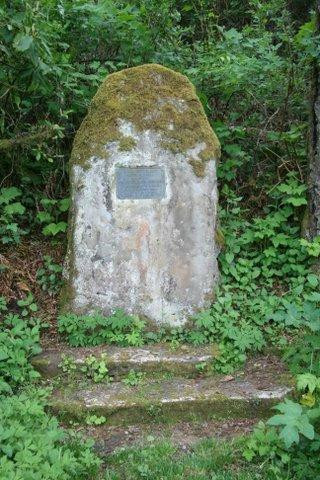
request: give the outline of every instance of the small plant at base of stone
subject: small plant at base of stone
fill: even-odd
[[[103,381],[108,383],[112,381],[112,377],[108,376],[107,359],[106,354],[102,354],[99,358],[95,357],[96,356],[91,355],[85,359],[85,365],[80,369],[88,378],[92,379],[95,383],[99,383]]]
[[[202,374],[207,371],[208,366],[207,362],[201,362],[197,364],[196,363],[195,367],[197,371],[198,372]]]
[[[51,294],[57,293],[60,288],[62,284],[61,276],[62,270],[62,266],[57,264],[53,263],[51,256],[45,255],[43,258],[44,262],[43,263],[43,267],[38,269],[36,275],[37,283],[41,286],[42,290],[49,292]]]
[[[85,423],[90,426],[98,426],[103,424],[107,421],[106,417],[102,416],[92,415],[88,415],[85,420]]]
[[[132,369],[122,381],[125,385],[130,386],[136,386],[142,383],[143,379],[145,375],[143,372],[137,372]]]
[[[34,300],[33,294],[30,291],[27,296],[23,299],[17,301],[17,305],[20,307],[22,316],[25,317],[34,313],[38,310],[38,308]]]
[[[67,373],[70,374],[75,372],[77,368],[76,365],[75,361],[73,357],[65,354],[62,354],[61,357],[61,361],[58,366],[62,369],[63,373]]]
[[[141,346],[144,342],[143,331],[145,326],[145,322],[140,320],[138,316],[128,315],[121,309],[116,309],[112,315],[106,317],[98,313],[91,315],[79,316],[75,314],[67,313],[58,317],[58,331],[67,337],[68,341],[71,346],[94,346],[102,344],[117,344],[121,346]]]

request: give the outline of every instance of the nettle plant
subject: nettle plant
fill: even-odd
[[[67,222],[63,220],[65,213],[69,210],[70,201],[68,197],[59,200],[46,198],[42,198],[40,202],[42,209],[37,213],[36,217],[39,222],[44,225],[42,229],[42,233],[46,236],[55,236],[60,233],[64,233],[67,228]]]
[[[22,319],[18,316],[8,312],[4,317],[0,324],[0,393],[11,393],[15,388],[39,378],[39,373],[35,371],[30,362],[31,357],[41,352],[39,343],[40,337],[40,325],[39,321],[31,319]]]
[[[86,480],[98,478],[101,461],[92,451],[93,441],[85,441],[74,433],[61,429],[57,419],[46,412],[46,405],[49,392],[43,389],[31,390],[1,399],[0,406],[1,427],[0,432],[0,478],[11,480],[15,479],[64,480]]]
[[[2,188],[0,192],[0,239],[3,244],[14,243],[19,243],[21,236],[26,234],[28,232],[21,227],[21,219],[23,219],[26,209],[20,200],[22,195],[22,191],[15,187],[11,187],[7,188]]]
[[[118,309],[110,316],[106,317],[97,313],[93,315],[84,315],[80,316],[68,313],[58,316],[58,331],[66,337],[71,346],[93,346],[101,344],[117,344],[121,346],[139,346],[144,343],[143,336],[143,330],[146,324],[136,316],[127,315],[122,310]]]
[[[103,381],[109,383],[114,379],[108,374],[109,370],[107,366],[107,358],[106,354],[101,354],[100,358],[93,355],[88,356],[85,360],[84,365],[80,370],[88,377],[86,378],[92,379],[95,383],[99,383]]]
[[[262,462],[262,466],[267,466],[267,471],[273,476],[270,478],[294,478],[303,480],[307,478],[318,478],[320,471],[319,459],[320,447],[320,378],[310,373],[305,373],[297,376],[297,390],[300,394],[300,403],[286,399],[273,408],[278,412],[266,422],[260,422],[246,443],[243,455],[249,461]]]
[[[63,269],[61,265],[54,263],[52,257],[48,255],[44,255],[43,260],[43,266],[37,270],[36,277],[38,284],[41,286],[42,290],[46,291],[50,294],[56,294],[59,290],[62,284],[62,271]]]
[[[29,315],[33,315],[38,309],[38,307],[36,303],[35,302],[33,294],[31,292],[27,292],[29,293],[24,298],[17,301],[17,305],[20,309],[21,315],[23,317],[25,317]]]

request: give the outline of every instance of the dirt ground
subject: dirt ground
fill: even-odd
[[[82,426],[75,429],[86,438],[90,437],[94,439],[96,450],[103,455],[108,454],[122,447],[127,447],[147,445],[155,441],[164,440],[169,440],[183,451],[191,450],[195,444],[204,439],[213,437],[218,438],[229,438],[241,435],[246,435],[250,433],[258,420],[256,419],[248,419],[234,420],[222,421],[190,422],[182,422],[172,425],[160,424],[138,425],[133,425],[124,427],[110,426],[104,425],[98,427]]]

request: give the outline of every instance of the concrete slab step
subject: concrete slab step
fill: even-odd
[[[118,379],[125,375],[131,370],[152,374],[169,372],[181,376],[193,376],[198,373],[196,366],[201,363],[205,362],[210,363],[217,355],[217,349],[214,345],[198,347],[194,347],[187,345],[183,345],[178,348],[173,350],[169,344],[155,344],[144,347],[132,347],[128,348],[111,346],[101,346],[89,348],[65,348],[46,350],[32,359],[32,363],[36,370],[38,370],[44,378],[50,378],[63,374],[60,365],[64,357],[71,358],[79,372],[87,357],[92,355],[98,358],[105,354],[110,375]]]
[[[281,377],[277,368],[269,368],[268,371],[262,371],[260,377],[255,370],[234,378],[217,376],[213,377],[192,379],[176,378],[169,380],[147,380],[141,385],[134,387],[128,387],[122,382],[116,382],[109,384],[70,385],[60,388],[53,393],[50,403],[54,412],[64,419],[86,420],[87,416],[92,414],[105,416],[109,425],[127,425],[139,422],[152,422],[156,421],[175,422],[179,421],[243,418],[263,418],[270,415],[270,408],[284,398],[291,390],[290,382],[280,384]]]

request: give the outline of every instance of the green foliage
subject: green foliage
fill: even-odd
[[[58,316],[58,331],[62,334],[66,336],[71,346],[92,346],[105,343],[108,344],[116,343],[122,346],[140,346],[143,342],[142,333],[145,323],[136,316],[130,316],[125,314],[122,310],[118,309],[111,316],[107,317],[98,314],[83,316],[78,316],[74,314],[66,314]]]
[[[77,368],[75,361],[73,357],[65,354],[62,354],[61,357],[61,361],[58,366],[60,367],[64,374],[65,373],[71,374],[75,372]]]
[[[257,461],[261,460],[268,465],[267,471],[272,478],[279,479],[291,478],[300,479],[309,479],[316,478],[320,475],[319,463],[314,457],[319,456],[320,446],[320,407],[318,395],[320,388],[319,378],[309,373],[297,375],[297,389],[302,393],[300,403],[287,399],[274,407],[279,413],[271,417],[266,424],[260,422],[246,443],[243,455],[249,461]]]
[[[144,373],[142,372],[136,372],[135,370],[131,369],[124,379],[122,380],[125,385],[130,386],[136,386],[142,383],[144,377]]]
[[[208,366],[207,362],[201,362],[195,365],[196,370],[200,373],[202,373],[206,372],[206,371],[208,367]]]
[[[26,297],[22,299],[17,301],[18,308],[19,306],[21,310],[21,316],[25,317],[29,315],[31,315],[38,310],[38,308],[34,300],[33,294],[30,291]]]
[[[302,391],[307,390],[312,394],[316,391],[320,391],[320,378],[318,378],[314,375],[309,373],[305,373],[297,376],[297,386],[298,390]]]
[[[62,284],[61,273],[62,275],[62,266],[57,264],[53,263],[52,257],[46,254],[43,258],[43,267],[38,269],[36,276],[38,284],[41,286],[42,290],[49,292],[51,294],[56,294],[59,290]]]
[[[101,461],[91,452],[92,442],[83,440],[60,429],[57,420],[45,412],[47,392],[41,390],[22,393],[16,396],[2,398],[0,402],[0,415],[1,419],[0,438],[0,450],[1,454],[0,467],[0,478],[8,480],[82,480],[87,480],[96,478]]]
[[[21,190],[15,187],[10,187],[8,188],[2,188],[0,192],[0,236],[2,244],[15,243],[19,243],[21,235],[25,235],[27,232],[21,228],[20,223],[21,216],[23,216],[25,212],[25,208],[20,201],[16,201],[22,194]]]
[[[270,344],[285,350],[284,357],[298,377],[302,406],[281,405],[276,426],[263,426],[251,450],[254,459],[261,458],[263,462],[256,476],[221,471],[215,460],[208,466],[208,453],[177,463],[174,448],[166,447],[132,453],[132,465],[119,457],[133,478],[186,478],[190,473],[199,478],[260,478],[267,467],[267,478],[315,478],[319,477],[317,424],[308,411],[316,411],[319,396],[317,384],[320,373],[319,278],[311,269],[312,261],[320,256],[320,239],[300,239],[300,229],[306,203],[304,178],[307,172],[306,140],[308,119],[307,97],[312,62],[319,57],[319,41],[315,19],[300,2],[280,0],[215,2],[214,10],[210,1],[140,0],[127,2],[106,0],[97,2],[58,0],[35,2],[13,0],[0,9],[0,47],[3,59],[0,75],[0,136],[13,141],[9,149],[0,138],[1,153],[0,241],[8,246],[19,243],[22,236],[42,230],[43,235],[60,242],[65,237],[68,200],[66,167],[74,134],[94,93],[107,73],[146,62],[157,62],[187,74],[194,83],[209,119],[222,142],[223,160],[219,165],[220,227],[223,243],[220,258],[221,282],[212,308],[196,316],[191,329],[164,329],[159,332],[147,332],[143,322],[120,311],[109,317],[65,315],[59,316],[59,330],[73,346],[97,345],[102,343],[138,346],[148,342],[167,341],[174,347],[186,341],[195,345],[217,343],[219,356],[212,366],[217,372],[228,373],[242,365],[246,357]],[[34,377],[28,359],[38,348],[38,322],[8,317],[0,326],[0,335],[7,358],[0,361],[3,390],[8,390]],[[37,280],[44,290],[54,294],[60,287],[60,267],[46,258],[43,268],[38,271]],[[25,318],[37,311],[34,299],[30,293],[18,306]],[[3,473],[4,478],[24,478],[27,467]],[[53,478],[82,478],[75,465],[71,474],[53,472]],[[73,371],[72,360],[62,359],[62,370]],[[52,478],[33,470],[30,478]],[[304,434],[311,431],[314,427],[315,439],[310,441]],[[0,310],[5,313],[7,306],[0,298]],[[38,464],[48,465],[41,456]],[[91,377],[96,370],[88,365]]]
[[[283,403],[278,404],[273,408],[280,412],[280,414],[275,415],[268,420],[267,424],[269,425],[281,427],[279,431],[279,436],[283,441],[286,448],[289,449],[294,443],[298,444],[300,439],[298,435],[302,435],[310,440],[313,440],[315,435],[313,426],[310,422],[308,415],[304,413],[301,405],[290,400],[286,399]]]
[[[31,382],[40,376],[34,369],[30,363],[30,358],[35,355],[41,352],[39,343],[40,325],[38,321],[34,320],[21,319],[17,315],[7,314],[0,324],[0,393],[7,393],[11,392],[13,388],[22,385],[27,382]]]
[[[108,456],[105,480],[120,480],[124,479],[137,480],[152,480],[156,479],[171,480],[256,480],[264,478],[261,474],[261,470],[252,465],[244,467],[243,462],[239,461],[239,454],[242,442],[238,440],[207,439],[194,445],[191,450],[185,451],[167,440],[158,442],[153,436],[148,436],[146,445],[133,448],[122,448]]]
[[[7,303],[5,298],[6,297],[0,296],[0,313],[2,312],[6,312],[8,310],[7,305]]]
[[[107,421],[106,417],[102,416],[90,415],[88,415],[85,421],[87,425],[91,425],[98,426],[103,424]]]
[[[46,236],[56,236],[58,233],[65,232],[67,228],[67,222],[60,220],[69,209],[69,198],[67,197],[60,200],[56,200],[47,198],[42,198],[40,202],[43,209],[37,213],[36,219],[41,223],[46,225],[42,228],[42,233]]]
[[[285,449],[275,428],[271,428],[266,426],[264,422],[260,421],[255,428],[253,433],[247,441],[245,448],[243,452],[243,456],[250,462],[254,457],[258,456],[262,458],[267,457],[271,460],[275,459],[277,456],[284,464],[288,462],[289,458],[288,454]]]
[[[102,355],[98,358],[93,355],[88,356],[85,360],[84,365],[81,370],[88,378],[93,380],[96,384],[103,381],[108,383],[112,381],[112,377],[108,376],[107,358],[106,354],[100,354]]]
[[[320,253],[320,236],[318,236],[311,242],[310,242],[305,239],[301,239],[300,241],[301,245],[305,247],[309,255],[315,257],[319,257]]]
[[[311,294],[305,296],[305,302],[297,308],[291,307],[290,316],[287,316],[286,321],[289,326],[300,327],[301,331],[299,333],[298,338],[294,339],[291,344],[285,350],[283,357],[288,364],[291,371],[296,374],[303,373],[307,371],[316,375],[320,376],[320,307],[319,309],[320,295],[316,291]]]

